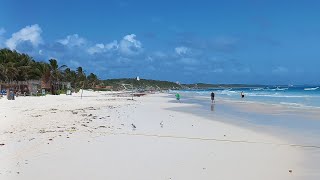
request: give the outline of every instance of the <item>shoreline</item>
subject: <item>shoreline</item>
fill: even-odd
[[[284,139],[217,121],[210,121],[196,114],[173,111],[174,108],[191,108],[195,105],[175,102],[168,98],[169,94],[153,94],[141,97],[135,97],[133,101],[129,97],[116,97],[95,92],[85,92],[82,101],[78,95],[70,96],[61,95],[57,96],[18,98],[14,101],[0,101],[4,105],[1,110],[0,143],[5,143],[0,148],[3,152],[0,156],[0,179],[7,179],[132,179],[210,179],[214,178],[227,179],[287,179],[316,179],[320,176],[312,169],[307,169],[303,166],[305,162],[305,155],[299,148],[283,145],[287,143]],[[270,144],[264,142],[274,142]]]
[[[274,127],[278,126],[284,129],[288,128],[281,124],[277,124],[277,120],[297,119],[301,119],[295,123],[306,124],[312,124],[307,127],[298,127],[290,126],[292,122],[286,121],[290,128],[287,129],[293,131],[297,128],[303,128],[299,130],[304,130],[309,131],[308,127],[309,128],[314,128],[313,132],[317,132],[320,128],[320,112],[316,109],[302,109],[298,108],[290,107],[280,104],[273,104],[261,102],[249,101],[245,99],[241,100],[232,100],[220,97],[215,100],[214,108],[219,108],[219,111],[214,113],[217,115],[224,116],[229,116],[228,119],[243,117],[250,120],[257,119],[263,119],[263,121],[254,121],[251,122],[252,125],[272,126]],[[202,110],[203,116],[207,116],[211,105],[212,105],[211,101],[209,97],[199,96],[190,96],[183,94],[183,103],[192,104],[199,106],[198,110]],[[192,112],[197,114],[202,115],[193,109]],[[264,122],[274,122],[270,124],[262,123]],[[173,100],[174,99],[172,94],[169,94]],[[270,116],[268,117],[262,117],[264,116]],[[235,121],[231,122],[234,123]]]

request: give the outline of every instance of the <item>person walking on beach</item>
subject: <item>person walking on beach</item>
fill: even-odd
[[[180,102],[180,94],[178,93],[175,95],[177,100]]]
[[[214,103],[214,101],[215,93],[213,92],[212,91],[211,96],[212,103]]]

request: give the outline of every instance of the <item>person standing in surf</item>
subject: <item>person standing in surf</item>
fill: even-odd
[[[241,98],[244,98],[244,95],[243,90],[240,95],[241,95]]]
[[[213,92],[212,91],[211,96],[212,103],[214,103],[215,93]]]

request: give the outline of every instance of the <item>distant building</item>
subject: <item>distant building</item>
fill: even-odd
[[[105,86],[97,85],[96,84],[95,89],[102,89],[109,90],[113,90],[113,86]]]

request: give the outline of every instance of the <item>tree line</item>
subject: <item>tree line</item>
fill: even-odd
[[[174,82],[165,81],[155,80],[142,79],[138,80],[134,78],[122,78],[120,79],[113,79],[103,80],[104,85],[108,86],[112,86],[114,90],[115,89],[120,90],[124,89],[124,84],[130,85],[128,88],[131,86],[135,89],[142,89],[140,90],[147,89],[161,90],[176,89],[181,89],[181,86],[178,84]]]
[[[6,49],[6,48],[4,49],[0,49],[0,82],[7,84],[13,84],[19,81],[39,80],[44,84],[49,84],[51,91],[58,90],[59,84],[62,82],[70,82],[72,87],[76,89],[83,88],[93,88],[101,82],[95,73],[91,73],[87,76],[82,67],[79,67],[73,70],[65,65],[59,65],[56,59],[51,59],[47,62],[37,61],[27,54],[23,53],[20,53],[15,50]]]

